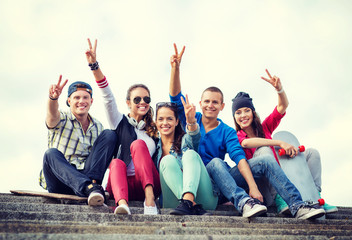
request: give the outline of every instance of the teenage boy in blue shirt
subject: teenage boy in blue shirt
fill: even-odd
[[[210,87],[203,92],[200,103],[201,112],[197,112],[196,116],[197,122],[200,126],[201,138],[198,151],[207,169],[209,174],[214,181],[216,186],[227,199],[232,202],[239,212],[241,212],[243,217],[252,217],[260,215],[266,212],[267,208],[262,203],[264,199],[257,186],[255,180],[259,180],[265,177],[278,193],[287,203],[293,216],[300,219],[313,219],[323,216],[326,212],[322,209],[316,209],[309,206],[303,202],[300,194],[296,187],[291,183],[277,163],[274,157],[270,155],[262,155],[253,158],[247,162],[244,152],[238,140],[236,131],[217,118],[219,113],[223,110],[224,106],[223,97],[221,90],[215,87]],[[174,43],[175,54],[170,57],[171,73],[169,93],[171,101],[177,104],[178,110],[179,118],[184,127],[196,123],[187,123],[185,119],[185,115],[181,99],[183,96],[181,92],[181,86],[179,74],[179,68],[185,46],[179,54],[175,44]],[[236,167],[230,168],[224,160],[226,152],[230,158],[236,163]],[[244,190],[248,190],[248,194]]]

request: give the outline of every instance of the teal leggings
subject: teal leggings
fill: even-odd
[[[163,198],[163,208],[174,208],[178,206],[180,202],[179,201],[185,193],[191,193],[194,195],[196,204],[202,204],[203,208],[207,210],[213,210],[216,208],[218,200],[217,196],[213,194],[212,183],[207,171],[198,153],[193,150],[187,150],[183,155],[181,163],[173,155],[167,155],[161,159],[159,171]]]

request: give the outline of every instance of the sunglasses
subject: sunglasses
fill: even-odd
[[[142,98],[142,97],[138,97],[140,96],[136,97],[133,99],[133,101],[135,104],[139,104],[141,102]],[[149,104],[151,102],[151,98],[147,96],[143,97],[143,101],[147,104]]]
[[[160,102],[156,104],[156,112],[159,108],[163,107],[166,107],[176,109],[177,111],[177,104],[173,102]]]

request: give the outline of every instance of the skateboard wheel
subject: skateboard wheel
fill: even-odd
[[[320,206],[323,206],[325,204],[325,200],[321,198],[322,199],[318,199],[318,202]]]
[[[298,147],[298,148],[300,152],[304,152],[305,151],[305,147],[302,145]]]
[[[284,149],[279,149],[278,154],[279,152],[279,156],[282,156],[286,154],[286,153]]]

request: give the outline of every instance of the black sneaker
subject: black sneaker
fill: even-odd
[[[96,183],[90,183],[86,188],[85,194],[88,196],[88,205],[91,206],[99,206],[103,205],[106,200],[104,190],[102,186]]]
[[[191,201],[182,199],[179,201],[181,202],[175,209],[170,212],[171,215],[194,215],[193,207],[193,203]]]
[[[212,215],[209,213],[205,210],[203,208],[201,204],[197,204],[193,206],[193,215]]]

